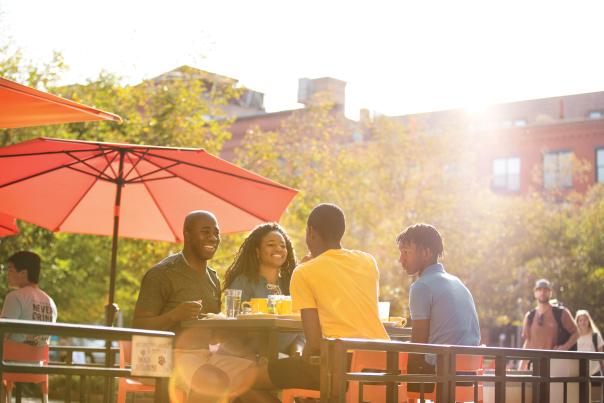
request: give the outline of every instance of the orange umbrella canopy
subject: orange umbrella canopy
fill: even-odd
[[[182,241],[182,225],[187,212],[199,209],[210,210],[217,216],[223,233],[249,230],[259,223],[270,221],[278,221],[297,191],[239,167],[199,149],[162,147],[46,138],[40,138],[0,148],[0,211],[54,231],[106,235],[113,235],[115,215],[120,217],[118,236],[125,237],[176,242]],[[121,203],[115,203],[118,190]]]
[[[88,121],[109,120],[121,122],[121,118],[114,114],[100,110],[63,98],[28,87],[0,77],[0,128],[13,128],[67,123]]]
[[[4,214],[0,213],[0,237],[12,235],[18,233],[18,229],[16,225],[16,220],[14,217]]]

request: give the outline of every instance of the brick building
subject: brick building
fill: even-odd
[[[334,107],[332,111],[340,116],[344,119],[345,99],[345,92],[346,82],[328,77],[314,79],[302,78],[299,81],[298,94],[298,102],[302,104],[302,108],[267,113],[263,110],[256,113],[238,117],[233,123],[231,127],[232,138],[224,144],[221,156],[228,160],[233,160],[235,156],[235,151],[240,145],[247,131],[254,128],[257,128],[263,131],[273,131],[278,129],[284,120],[291,116],[294,111],[301,111],[312,102],[318,94],[328,94],[330,102],[334,102]],[[348,119],[346,119],[352,128],[356,123]]]
[[[530,100],[493,105],[478,113],[470,113],[464,110],[449,110],[396,117],[411,131],[421,131],[436,135],[445,130],[463,130],[467,135],[472,136],[478,165],[477,173],[494,191],[505,194],[524,194],[530,190],[573,189],[583,192],[594,183],[604,182],[604,92],[590,93]]]
[[[503,194],[526,194],[529,190],[574,189],[582,192],[595,183],[604,182],[604,91],[598,92],[537,99],[491,105],[477,114],[461,109],[447,110],[391,117],[402,123],[409,133],[425,133],[433,136],[451,129],[472,136],[473,153],[477,156],[471,163],[479,165],[474,170],[479,179],[496,192]],[[314,79],[299,79],[298,100],[302,108],[266,113],[263,103],[264,94],[253,90],[245,89],[241,96],[223,107],[229,117],[236,117],[231,127],[232,138],[224,144],[221,156],[232,161],[247,131],[256,127],[264,131],[275,131],[294,111],[302,110],[320,93],[327,93],[335,104],[333,112],[345,119],[351,131],[351,141],[359,142],[371,133],[363,133],[363,124],[344,118],[346,82],[328,77]],[[185,66],[183,66],[152,79],[159,83],[185,79],[202,79],[210,92],[221,86],[238,86],[237,80]],[[362,121],[369,119],[367,113],[362,113]]]

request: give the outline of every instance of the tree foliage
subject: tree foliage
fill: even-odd
[[[493,194],[473,169],[480,152],[475,139],[457,126],[437,135],[407,130],[395,120],[381,116],[356,127],[336,112],[328,102],[317,102],[309,107],[292,113],[276,131],[264,132],[256,128],[248,131],[238,161],[251,169],[299,188],[301,193],[291,205],[282,221],[292,237],[298,251],[305,251],[304,230],[306,217],[314,205],[320,202],[334,202],[342,206],[347,216],[347,233],[344,246],[369,251],[376,257],[381,270],[381,298],[392,301],[393,313],[406,314],[408,289],[411,279],[404,275],[398,263],[397,234],[407,226],[417,222],[432,223],[439,229],[445,241],[445,265],[447,270],[461,277],[471,290],[484,326],[494,326],[497,318],[505,316],[518,323],[533,304],[532,287],[536,278],[549,277],[557,286],[557,296],[572,309],[589,308],[598,320],[604,320],[604,313],[597,303],[603,290],[602,284],[604,252],[602,229],[604,206],[602,191],[596,187],[586,196],[558,192],[554,198],[539,191],[524,197],[506,197]],[[579,162],[578,168],[585,171],[585,162]]]

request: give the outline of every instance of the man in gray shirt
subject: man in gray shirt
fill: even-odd
[[[27,251],[20,251],[9,257],[7,264],[7,278],[9,287],[15,289],[6,295],[0,317],[10,319],[31,320],[35,321],[56,322],[57,316],[57,309],[54,300],[38,287],[39,278],[41,269],[41,259],[37,254]],[[8,334],[8,340],[39,346],[49,342],[49,337],[40,335]]]
[[[418,277],[411,286],[409,294],[409,304],[412,323],[412,342],[420,343],[478,346],[480,342],[480,331],[477,313],[471,293],[459,278],[446,272],[438,260],[445,254],[442,239],[435,227],[425,224],[416,224],[407,228],[396,237],[400,253],[400,263],[407,274]],[[420,355],[409,356],[409,365],[410,373],[434,373],[435,356],[428,355],[425,359]],[[409,390],[413,390],[415,385],[409,384]]]

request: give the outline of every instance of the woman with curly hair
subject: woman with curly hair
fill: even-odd
[[[257,226],[243,242],[233,262],[226,272],[225,277],[224,289],[242,289],[242,301],[247,301],[253,298],[265,298],[271,294],[278,294],[289,295],[289,285],[292,273],[296,265],[296,257],[291,242],[284,229],[278,223],[265,223]]]
[[[244,241],[236,255],[234,261],[225,273],[224,289],[242,289],[241,301],[248,301],[252,298],[266,298],[270,295],[275,294],[289,295],[289,285],[293,271],[296,266],[296,257],[290,240],[284,229],[278,223],[267,223],[256,226]],[[259,341],[256,336],[240,334],[238,338],[232,338],[221,346],[221,352],[223,353],[252,358],[259,352]],[[279,339],[279,351],[286,354],[300,354],[304,344],[304,337],[293,334],[280,334]]]

